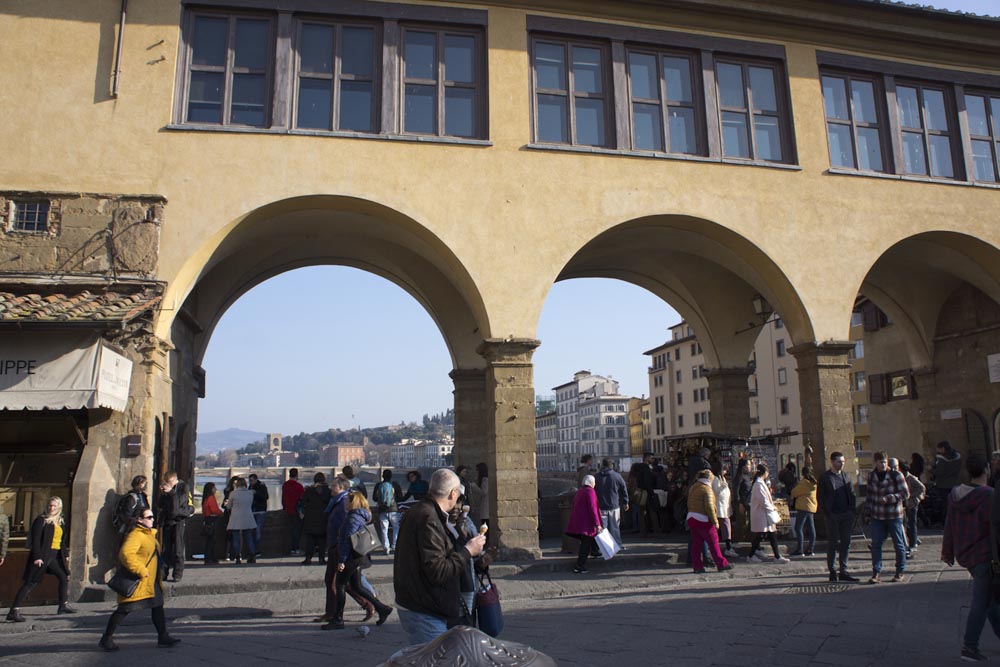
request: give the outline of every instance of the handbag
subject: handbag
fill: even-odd
[[[111,579],[107,582],[107,586],[121,597],[126,598],[130,598],[135,592],[141,579],[129,570],[119,565]],[[151,560],[159,553],[155,549],[146,564],[147,570]]]
[[[612,559],[616,553],[620,550],[619,546],[606,528],[602,528],[595,536],[595,540],[603,558],[606,560]]]
[[[363,529],[355,533],[350,536],[352,548],[354,552],[361,556],[365,556],[378,547],[380,543],[374,524],[366,524]]]
[[[776,509],[768,509],[767,512],[767,518],[770,525],[776,525],[780,523],[781,517],[779,513]]]
[[[493,637],[497,637],[502,631],[504,627],[504,622],[499,592],[488,572],[478,574],[478,585],[475,600],[475,609],[477,625],[481,631]]]

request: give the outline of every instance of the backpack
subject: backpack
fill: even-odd
[[[131,518],[131,509],[138,506],[137,499],[134,503],[130,502],[132,494],[132,491],[120,497],[116,504],[112,517],[112,524],[115,529],[121,531],[124,526],[128,525]]]
[[[177,497],[177,502],[178,506],[177,515],[177,519],[185,519],[193,516],[195,511],[192,494],[187,488],[186,484],[179,482],[175,490]]]
[[[390,510],[395,502],[395,492],[391,482],[383,481],[376,488],[373,494],[379,509],[386,510]]]

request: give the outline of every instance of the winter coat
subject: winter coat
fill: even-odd
[[[708,518],[708,523],[713,525],[717,528],[719,524],[715,497],[710,483],[705,483],[699,480],[691,484],[688,496],[688,512],[692,512],[704,515]]]
[[[154,598],[157,580],[162,576],[162,569],[159,565],[159,554],[156,536],[158,530],[138,525],[127,534],[118,554],[119,567],[127,570],[140,578],[137,588],[130,597],[118,596],[119,604]]]
[[[230,511],[230,515],[226,530],[243,530],[256,529],[256,523],[252,512],[253,492],[246,488],[236,488],[231,493],[228,500],[228,507]]]
[[[69,531],[66,525],[62,526],[63,530],[60,550],[53,549],[51,545],[53,540],[55,528],[54,524],[45,522],[45,515],[40,515],[33,521],[30,532],[30,552],[25,564],[23,579],[26,583],[40,583],[50,563],[54,560],[61,560],[64,570],[68,571],[67,560]],[[41,567],[34,564],[36,560],[44,561]]]
[[[584,536],[592,537],[596,535],[599,528],[602,524],[599,512],[595,490],[587,485],[578,489],[574,497],[570,518],[565,531],[567,535],[578,538]]]
[[[917,507],[924,498],[926,494],[926,486],[921,482],[919,478],[908,472],[905,478],[910,494],[905,503],[906,509],[912,509]]]
[[[398,604],[408,610],[449,620],[458,619],[461,615],[460,593],[462,574],[467,569],[470,558],[468,550],[457,548],[449,531],[446,527],[447,517],[431,498],[426,498],[412,505],[401,522],[393,570],[395,599]]]
[[[302,497],[303,520],[302,529],[306,534],[321,535],[325,533],[327,520],[326,509],[331,497],[331,489],[326,483],[314,484],[306,488]]]
[[[954,488],[950,494],[943,537],[941,559],[952,565],[956,560],[961,566],[968,568],[991,561],[992,555],[990,519],[994,492],[989,486],[974,486],[963,484]]]
[[[596,492],[600,509],[606,511],[618,509],[628,503],[628,495],[625,482],[621,475],[611,468],[602,468],[596,476]]]
[[[940,454],[936,455],[932,471],[933,478],[935,486],[942,489],[950,489],[960,484],[962,468],[961,456],[958,451],[952,450],[949,454],[943,455]]]
[[[476,523],[480,523],[484,520],[488,520],[490,516],[489,477],[484,477],[481,484],[474,482],[470,482],[468,486],[471,513]]]
[[[251,490],[253,494],[252,509],[253,512],[266,512],[269,498],[269,493],[267,487],[264,482],[258,480]]]
[[[712,483],[712,489],[716,499],[716,511],[718,519],[726,519],[732,517],[731,496],[731,492],[727,483],[721,477],[716,477]]]
[[[327,508],[327,521],[326,526],[327,548],[337,548],[340,529],[347,515],[346,502],[348,491],[341,491],[336,496],[332,497]]]
[[[750,514],[751,532],[757,533],[776,532],[776,526],[768,517],[768,512],[776,510],[768,484],[762,479],[757,479],[753,486],[751,495]]]
[[[372,515],[369,510],[362,508],[357,508],[347,512],[345,519],[339,527],[337,544],[338,550],[338,563],[345,563],[352,559],[353,554],[351,536],[363,530],[367,524],[371,522]]]
[[[803,477],[794,487],[791,492],[791,495],[794,500],[793,506],[796,511],[802,511],[815,514],[818,508],[817,497],[817,482],[808,479]]]

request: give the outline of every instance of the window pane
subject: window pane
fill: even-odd
[[[236,29],[234,66],[238,68],[245,68],[253,70],[263,70],[267,68],[269,43],[268,36],[269,27],[267,21],[258,20],[238,19]]]
[[[777,111],[777,105],[775,88],[774,71],[769,68],[749,67],[749,73],[751,92],[754,110],[759,111],[769,111],[773,112]]]
[[[224,80],[224,74],[220,73],[198,72],[192,72],[189,92],[188,121],[203,123],[221,123]]]
[[[663,61],[664,69],[664,76],[666,83],[667,97],[668,101],[691,103],[692,98],[691,68],[689,59],[683,58],[665,57]]]
[[[233,79],[231,123],[256,126],[263,126],[265,119],[265,76],[261,74],[234,74]]]
[[[436,130],[436,90],[434,86],[407,84],[405,88],[405,108],[404,113],[405,127],[404,131],[412,133],[434,134]]]
[[[331,129],[331,82],[327,80],[321,80],[304,78],[300,79],[298,105],[297,127],[312,129]]]
[[[861,169],[880,172],[884,170],[882,159],[881,144],[881,140],[879,132],[876,128],[859,128],[857,137],[858,143],[858,154]]]
[[[372,108],[373,102],[372,83],[365,81],[341,81],[340,88],[340,106],[339,129],[361,132],[374,132],[372,125]]]
[[[445,92],[445,134],[450,136],[467,137],[475,137],[475,90],[470,88],[447,88]]]
[[[604,104],[602,99],[578,98],[575,101],[576,123],[576,143],[582,145],[601,146],[605,145],[604,114]]]
[[[697,154],[697,142],[695,130],[695,118],[693,110],[689,108],[668,108],[669,149],[670,153],[689,154]]]
[[[436,58],[435,53],[436,37],[434,33],[406,31],[405,46],[405,78],[436,80]]]
[[[721,63],[717,66],[717,74],[720,102],[723,107],[745,108],[744,97],[744,90],[742,72],[742,68],[737,65]]]
[[[202,66],[217,66],[224,67],[226,62],[228,19],[212,17],[198,17],[195,22],[192,50],[192,64]]]
[[[342,34],[341,57],[342,61],[341,68],[342,73],[365,78],[371,77],[374,69],[373,64],[374,30],[366,27],[343,27]]]
[[[827,123],[831,165],[836,167],[855,168],[850,126],[841,124]]]
[[[567,106],[567,99],[561,96],[545,95],[538,95],[538,141],[557,143],[568,143],[568,129],[566,116]]]
[[[991,100],[993,135],[995,138],[1000,136],[1000,98],[991,98]]]
[[[659,101],[659,91],[658,76],[655,56],[647,54],[629,53],[629,59],[631,86],[631,94],[633,98],[654,99]]]
[[[934,135],[928,137],[930,157],[931,171],[932,176],[951,178],[954,177],[950,139],[946,136]]]
[[[996,182],[996,177],[993,162],[992,147],[992,143],[988,141],[973,141],[972,146],[975,174],[975,180],[981,181]]]
[[[986,109],[985,98],[978,96],[965,95],[968,118],[970,135],[989,136],[989,128]]]
[[[782,157],[781,136],[777,117],[769,116],[755,116],[754,120],[756,159],[775,161],[780,161]]]
[[[334,31],[333,27],[311,24],[303,24],[301,28],[299,49],[300,57],[300,71],[310,73],[320,73],[333,74],[333,53]]]
[[[596,48],[572,47],[573,58],[574,92],[601,93],[603,88],[601,68],[601,50]]]
[[[475,81],[474,65],[475,41],[474,37],[463,35],[445,35],[445,80],[450,81],[471,83]]]
[[[916,89],[911,87],[899,86],[897,89],[897,103],[900,111],[901,123],[903,127],[918,128],[922,128],[922,124],[920,120],[920,111]]]
[[[906,173],[923,175],[927,173],[926,161],[923,143],[923,135],[914,133],[903,133],[903,139],[905,159],[905,165]]]
[[[942,91],[928,89],[924,89],[924,103],[927,119],[927,130],[948,131],[948,126],[944,95]]]
[[[847,105],[846,84],[845,80],[840,78],[825,76],[822,79],[822,86],[825,110],[826,117],[844,120],[849,120],[849,114]]]
[[[662,151],[663,147],[661,127],[661,113],[659,105],[639,104],[633,104],[633,117],[634,149],[641,150]]]
[[[851,84],[854,115],[855,121],[864,123],[877,124],[878,120],[875,103],[874,86],[872,82],[866,81],[852,81]]]
[[[535,48],[535,62],[537,77],[537,84],[539,88],[562,90],[567,90],[565,59],[565,51],[562,45],[538,43]]]
[[[746,114],[727,112],[722,112],[722,121],[723,155],[727,157],[748,158],[749,154]]]

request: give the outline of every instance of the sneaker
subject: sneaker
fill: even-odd
[[[815,555],[815,552],[813,551],[806,551],[804,554],[804,556],[809,557],[811,557]]]
[[[737,551],[731,548],[728,548],[724,553],[725,556],[731,558],[738,557],[739,555]]]
[[[64,603],[58,607],[57,614],[74,614],[78,612],[69,606],[69,605]]]
[[[980,652],[978,649],[974,649],[963,646],[961,650],[961,658],[963,661],[976,662],[988,661],[988,657]]]
[[[6,620],[10,622],[26,622],[26,618],[22,615],[19,608],[12,608],[6,616]]]
[[[696,569],[692,572],[695,574],[703,574],[707,571],[703,568],[699,569]]]
[[[838,576],[839,580],[845,582],[849,582],[856,583],[860,581],[859,579],[853,576],[846,572],[841,572]]]
[[[747,562],[754,563],[761,563],[764,561],[756,554],[753,555],[747,558]]]
[[[158,648],[169,648],[179,644],[182,640],[175,638],[168,636],[170,635],[166,635],[159,638],[157,644]]]
[[[833,572],[829,572],[829,581],[832,582],[836,582],[838,581],[838,577],[837,573]]]
[[[754,554],[756,557],[762,559],[766,558],[766,555],[763,549],[758,549]]]
[[[891,582],[900,582],[904,581],[904,576],[902,572],[896,572],[892,579],[891,578]]]
[[[118,646],[111,637],[103,636],[102,637],[99,642],[99,647],[108,652],[112,652],[120,650]]]
[[[789,558],[796,557],[800,557],[804,556],[804,553],[800,551],[796,550],[796,551],[789,552],[787,555]]]
[[[880,582],[880,574],[878,573],[874,573],[867,583],[872,584],[879,584]]]
[[[583,568],[579,567],[574,567],[572,571],[573,571],[574,574],[584,574],[588,573],[588,569],[584,567]]]
[[[332,630],[343,629],[345,628],[345,624],[343,620],[332,620],[332,621],[321,626],[321,630]]]
[[[728,571],[734,569],[734,566],[730,563],[729,562],[726,566],[719,568],[719,572],[723,572]]]
[[[786,564],[790,562],[791,561],[787,558],[782,556],[779,556],[774,559],[775,564],[776,563],[781,564]]]

